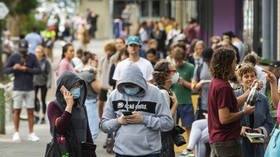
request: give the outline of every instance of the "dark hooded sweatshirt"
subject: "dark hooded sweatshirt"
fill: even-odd
[[[56,100],[52,102],[48,105],[48,112],[47,112],[50,123],[51,131],[54,126],[56,120],[58,117],[56,128],[56,132],[61,135],[66,135],[68,130],[72,128],[73,129],[77,139],[77,142],[81,143],[82,142],[88,142],[93,143],[93,142],[90,131],[88,125],[84,103],[86,98],[86,86],[85,82],[78,77],[78,76],[71,72],[67,71],[65,71],[59,78],[57,81]],[[70,91],[71,87],[78,82],[82,85],[80,98],[76,100],[71,113],[65,111],[66,103],[63,97],[63,95],[60,91],[61,86],[63,85]]]

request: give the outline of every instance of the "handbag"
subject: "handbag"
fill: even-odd
[[[45,157],[70,157],[70,151],[68,143],[65,137],[61,136],[57,137],[56,131],[55,130],[57,129],[54,129],[54,135],[51,142],[47,144],[45,153]]]
[[[95,149],[96,151],[96,145],[92,143],[84,142],[85,143],[81,143],[81,149],[82,157],[96,157]]]
[[[272,134],[269,142],[266,148],[266,150],[264,156],[265,157],[279,157],[280,155],[280,139],[279,134],[280,136],[280,131],[277,127],[278,124],[276,124],[271,134]]]
[[[175,145],[178,146],[178,147],[183,145],[186,144],[186,140],[184,138],[181,134],[183,134],[185,131],[181,126],[177,125],[171,130],[172,134],[172,137]]]

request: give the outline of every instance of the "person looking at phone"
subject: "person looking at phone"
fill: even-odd
[[[33,131],[33,127],[34,113],[33,113],[35,105],[34,104],[35,96],[33,80],[34,75],[41,73],[41,69],[37,59],[35,55],[28,52],[28,42],[25,40],[20,40],[18,47],[18,53],[14,53],[13,55],[9,57],[8,62],[4,70],[6,74],[14,74],[13,95],[13,117],[15,132],[13,135],[12,140],[14,142],[20,142],[21,140],[19,133],[20,115],[24,102],[27,109],[29,134],[27,139],[30,141],[39,141],[39,139]]]
[[[242,145],[242,151],[243,157],[260,157],[264,156],[264,145],[262,144],[255,144],[250,142],[245,136],[245,132],[255,132],[260,133],[265,135],[265,139],[269,135],[272,130],[274,124],[270,113],[268,98],[260,92],[256,95],[255,101],[251,104],[255,106],[255,110],[252,116],[254,116],[254,121],[253,128],[250,127],[250,119],[248,115],[242,117],[241,124],[242,128],[240,133],[243,138],[241,139]],[[236,96],[240,96],[241,95],[251,88],[254,84],[259,82],[261,82],[257,80],[257,74],[255,68],[250,64],[242,63],[239,67],[236,72],[239,80],[242,86],[241,89],[236,90],[235,92]]]
[[[88,120],[86,112],[86,108],[84,104],[86,99],[87,94],[86,83],[79,77],[75,74],[66,70],[57,80],[56,99],[49,103],[47,113],[50,124],[51,132],[53,137],[53,130],[56,129],[56,133],[64,136],[66,140],[68,140],[69,145],[71,152],[70,151],[71,156],[77,157],[79,156],[80,148],[81,143],[84,142],[93,143],[91,133],[89,127]],[[90,156],[82,154],[83,157],[88,157]],[[95,153],[90,155],[95,156]]]
[[[169,107],[163,95],[158,88],[151,84],[147,83],[141,71],[135,63],[131,63],[124,70],[121,76],[116,89],[111,94],[105,106],[100,125],[102,131],[109,133],[115,132],[115,142],[113,150],[116,154],[116,157],[135,157],[139,156],[152,157],[159,157],[162,146],[161,141],[161,131],[168,131],[172,129],[174,125],[173,119]]]

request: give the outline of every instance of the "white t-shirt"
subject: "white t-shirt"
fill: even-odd
[[[142,73],[144,78],[145,78],[146,81],[149,81],[153,79],[152,72],[154,71],[153,68],[152,64],[147,60],[143,58],[139,57],[141,58],[136,62],[133,62],[129,60],[129,58],[126,59],[118,63],[115,70],[113,77],[114,80],[119,81],[120,79],[121,74],[125,68],[131,64],[131,63],[135,63],[139,68]]]
[[[280,77],[278,80],[278,92],[280,95]]]

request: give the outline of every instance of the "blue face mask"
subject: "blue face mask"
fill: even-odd
[[[80,97],[81,89],[82,88],[72,88],[70,91],[73,96],[74,99],[78,99]]]
[[[135,95],[140,91],[140,87],[136,86],[137,87],[124,87],[124,91],[127,95],[131,95],[131,96]]]

